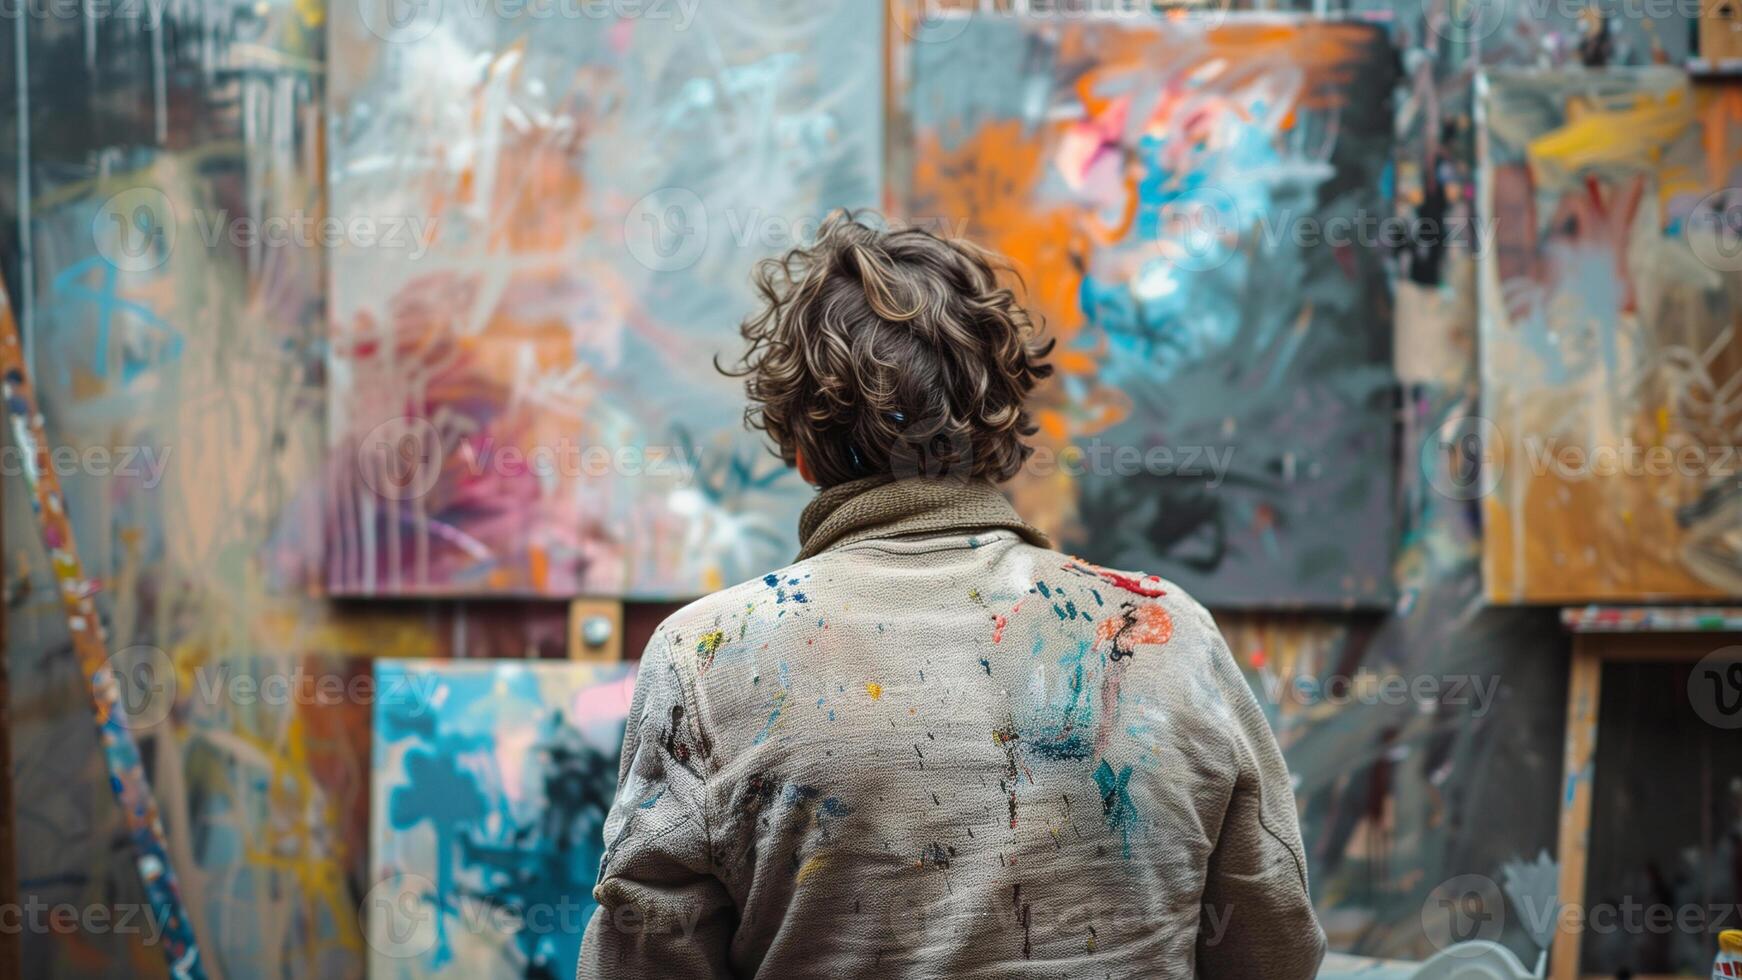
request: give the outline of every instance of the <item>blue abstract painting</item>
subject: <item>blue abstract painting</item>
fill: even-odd
[[[601,856],[603,823],[616,789],[618,759],[635,680],[633,665],[592,665],[563,662],[382,660],[375,670],[377,698],[373,725],[371,889],[364,902],[371,978],[557,978],[571,975],[594,903],[591,894]]]

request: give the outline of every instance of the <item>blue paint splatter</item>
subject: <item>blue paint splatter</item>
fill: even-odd
[[[1128,860],[1131,856],[1131,827],[1136,818],[1136,809],[1129,793],[1128,786],[1133,769],[1128,764],[1116,774],[1107,761],[1103,759],[1093,774],[1101,793],[1105,818],[1109,828],[1120,832],[1123,842],[1123,856]]]

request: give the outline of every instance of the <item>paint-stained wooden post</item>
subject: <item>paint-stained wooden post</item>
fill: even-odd
[[[1601,639],[1586,635],[1574,636],[1569,683],[1563,770],[1563,788],[1558,841],[1560,921],[1553,939],[1551,980],[1577,980],[1579,974],[1582,919],[1598,727],[1602,658],[1596,647]]]
[[[100,749],[133,846],[135,863],[151,910],[163,927],[158,942],[174,980],[204,980],[206,974],[167,854],[162,824],[132,732],[127,726],[118,685],[112,669],[103,623],[94,601],[98,585],[83,574],[58,474],[51,461],[45,430],[7,294],[0,283],[0,397],[21,457],[24,481],[66,621],[72,652],[86,680]]]

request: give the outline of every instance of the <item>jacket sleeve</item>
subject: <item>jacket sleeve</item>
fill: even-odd
[[[729,977],[728,953],[735,922],[734,904],[723,884],[712,874],[707,793],[707,743],[699,736],[694,703],[674,661],[663,628],[650,642],[641,663],[623,744],[618,791],[603,828],[606,845],[593,895],[598,904],[582,942],[577,978]]]
[[[1197,947],[1198,976],[1204,980],[1311,980],[1317,973],[1327,945],[1309,897],[1306,866],[1290,779],[1278,745],[1253,694],[1239,670],[1224,640],[1211,624],[1213,680],[1234,720],[1231,732],[1236,778],[1208,869]]]

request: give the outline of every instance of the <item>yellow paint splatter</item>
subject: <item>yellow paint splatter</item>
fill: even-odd
[[[868,694],[875,701],[880,699],[882,694],[882,688],[880,684],[875,682],[867,682],[865,686]]]
[[[1660,149],[1674,142],[1696,119],[1682,91],[1672,90],[1659,97],[1643,93],[1632,99],[1595,103],[1576,103],[1569,108],[1567,124],[1529,142],[1527,148],[1528,159],[1540,183],[1557,183],[1590,168],[1623,164],[1656,171]]]
[[[820,853],[814,855],[804,862],[796,875],[796,882],[801,883],[811,874],[827,863],[827,855]]]

